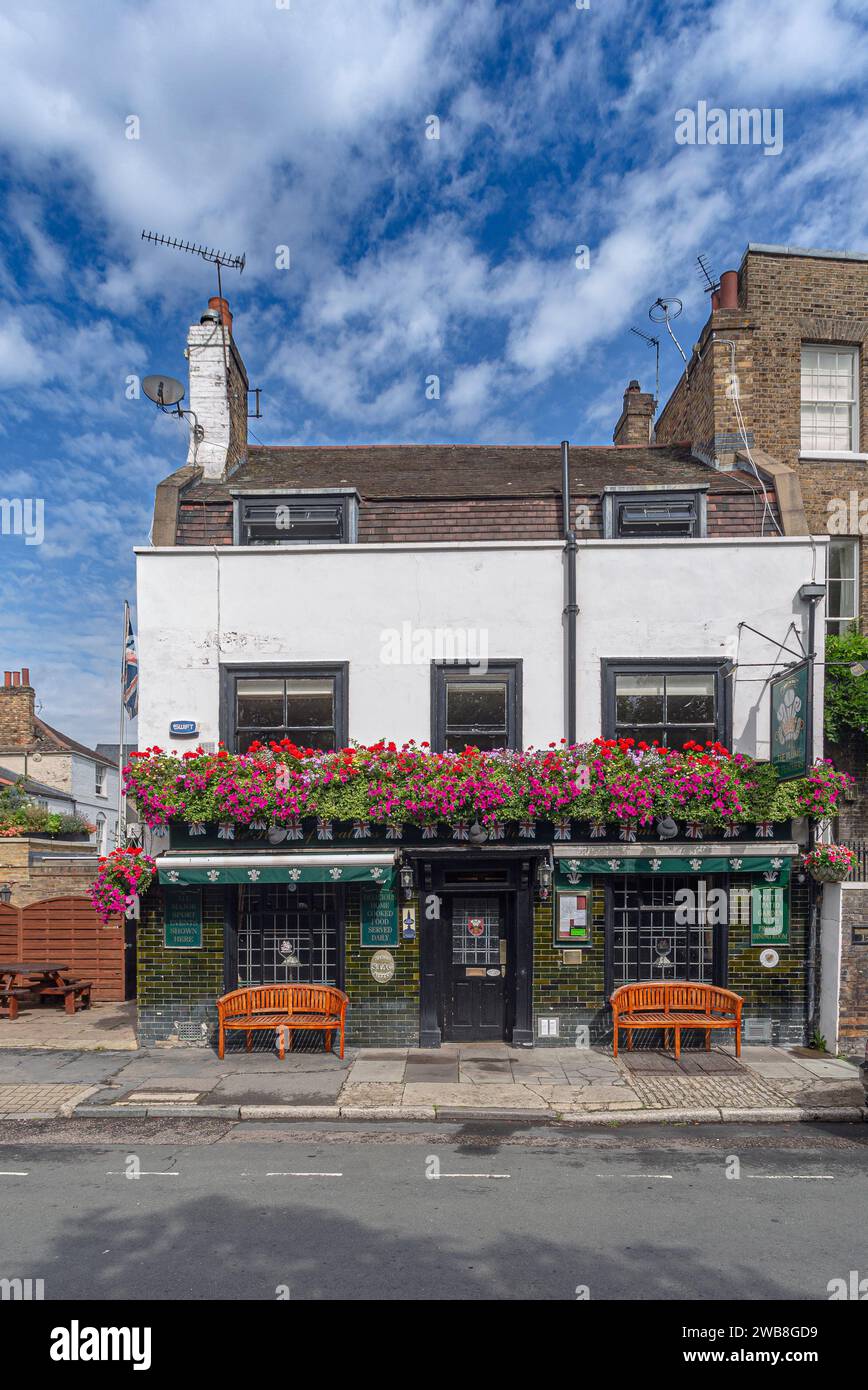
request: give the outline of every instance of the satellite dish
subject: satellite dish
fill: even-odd
[[[142,390],[149,399],[161,407],[170,407],[178,404],[183,398],[185,393],[183,383],[171,377],[158,375],[152,375],[144,378],[142,382]]]

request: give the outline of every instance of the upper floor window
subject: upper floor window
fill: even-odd
[[[244,546],[310,545],[317,544],[350,543],[356,539],[356,494],[323,492],[314,494],[252,495],[238,497],[235,501],[235,543]]]
[[[614,538],[666,538],[693,537],[703,535],[705,531],[703,501],[701,494],[691,491],[663,491],[649,490],[636,493],[608,493],[604,495],[603,511],[604,519],[604,536]]]
[[[96,797],[105,795],[105,783],[106,771],[104,765],[96,764],[94,770],[94,788]]]
[[[348,740],[346,699],[347,669],[345,665],[224,669],[224,736],[227,747],[238,753],[245,752],[254,741],[266,744],[288,739],[300,747],[329,750],[345,746]]]
[[[801,447],[803,451],[822,453],[856,452],[859,448],[858,390],[858,354],[855,348],[810,345],[801,347]]]
[[[826,616],[828,632],[833,635],[843,635],[854,627],[858,614],[859,541],[847,538],[833,538],[830,542]]]
[[[625,662],[604,660],[603,665],[604,686],[603,693],[604,733],[606,737],[632,738],[637,742],[656,743],[681,749],[687,741],[703,744],[716,741],[728,742],[723,663]]]
[[[467,663],[436,663],[432,669],[432,742],[435,750],[459,752],[472,745],[483,750],[521,747],[521,661],[498,661],[488,663],[482,671]]]

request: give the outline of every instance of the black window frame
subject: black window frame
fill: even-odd
[[[475,663],[444,660],[433,661],[431,665],[431,716],[430,739],[432,751],[444,752],[446,748],[446,697],[449,678],[477,682],[489,679],[502,681],[505,676],[507,683],[507,749],[522,749],[523,710],[522,706],[523,660],[499,658],[487,661],[483,672],[479,671]]]
[[[349,662],[315,663],[282,663],[270,665],[243,665],[221,664],[220,703],[220,738],[228,751],[235,753],[237,736],[236,719],[236,691],[238,679],[320,679],[326,676],[334,678],[336,746],[339,750],[349,743],[348,715]]]
[[[252,489],[233,493],[233,545],[258,549],[295,548],[315,545],[356,544],[358,529],[358,494],[354,489],[292,490],[275,490],[259,491]],[[281,505],[296,507],[333,505],[340,518],[340,535],[335,537],[298,537],[293,539],[288,531],[285,539],[277,539],[257,545],[245,539],[246,507],[258,503],[265,503],[276,508]]]
[[[616,715],[616,679],[618,675],[662,674],[667,675],[688,674],[710,674],[714,676],[715,715],[715,728],[714,739],[731,749],[732,729],[732,708],[731,683],[727,677],[733,666],[729,658],[602,658],[601,663],[601,694],[602,712],[601,726],[604,739],[619,737]],[[641,741],[641,732],[625,735]]]
[[[703,539],[707,533],[707,494],[705,488],[655,488],[634,489],[614,488],[606,490],[603,497],[603,534],[605,539],[639,540],[670,539]],[[649,526],[645,531],[638,530],[624,534],[621,530],[621,507],[639,504],[682,503],[689,500],[693,507],[693,527],[689,534],[673,534],[663,529],[655,529]]]

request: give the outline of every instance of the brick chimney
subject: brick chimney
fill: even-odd
[[[646,445],[650,442],[652,422],[655,409],[654,396],[650,393],[641,391],[639,382],[635,379],[630,381],[623,398],[623,410],[613,433],[613,441],[617,446],[632,445]]]
[[[186,354],[189,365],[189,409],[196,415],[196,421],[190,420],[191,434],[187,462],[202,467],[206,477],[217,479],[227,477],[245,457],[247,448],[247,415],[248,381],[246,370],[232,334],[232,315],[226,300],[215,296],[211,299],[199,322],[189,328]],[[193,431],[196,422],[203,433],[197,442]]]
[[[30,675],[28,667],[18,671],[4,671],[4,684],[0,688],[0,747],[12,748],[29,746],[34,740],[35,692],[30,683]]]

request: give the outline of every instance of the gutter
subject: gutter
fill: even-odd
[[[562,615],[566,628],[565,675],[566,725],[566,740],[569,747],[576,743],[577,654],[576,650],[577,612],[576,573],[577,551],[576,537],[571,525],[571,509],[569,471],[569,442],[565,440],[561,442],[563,520],[565,580],[565,604]]]

